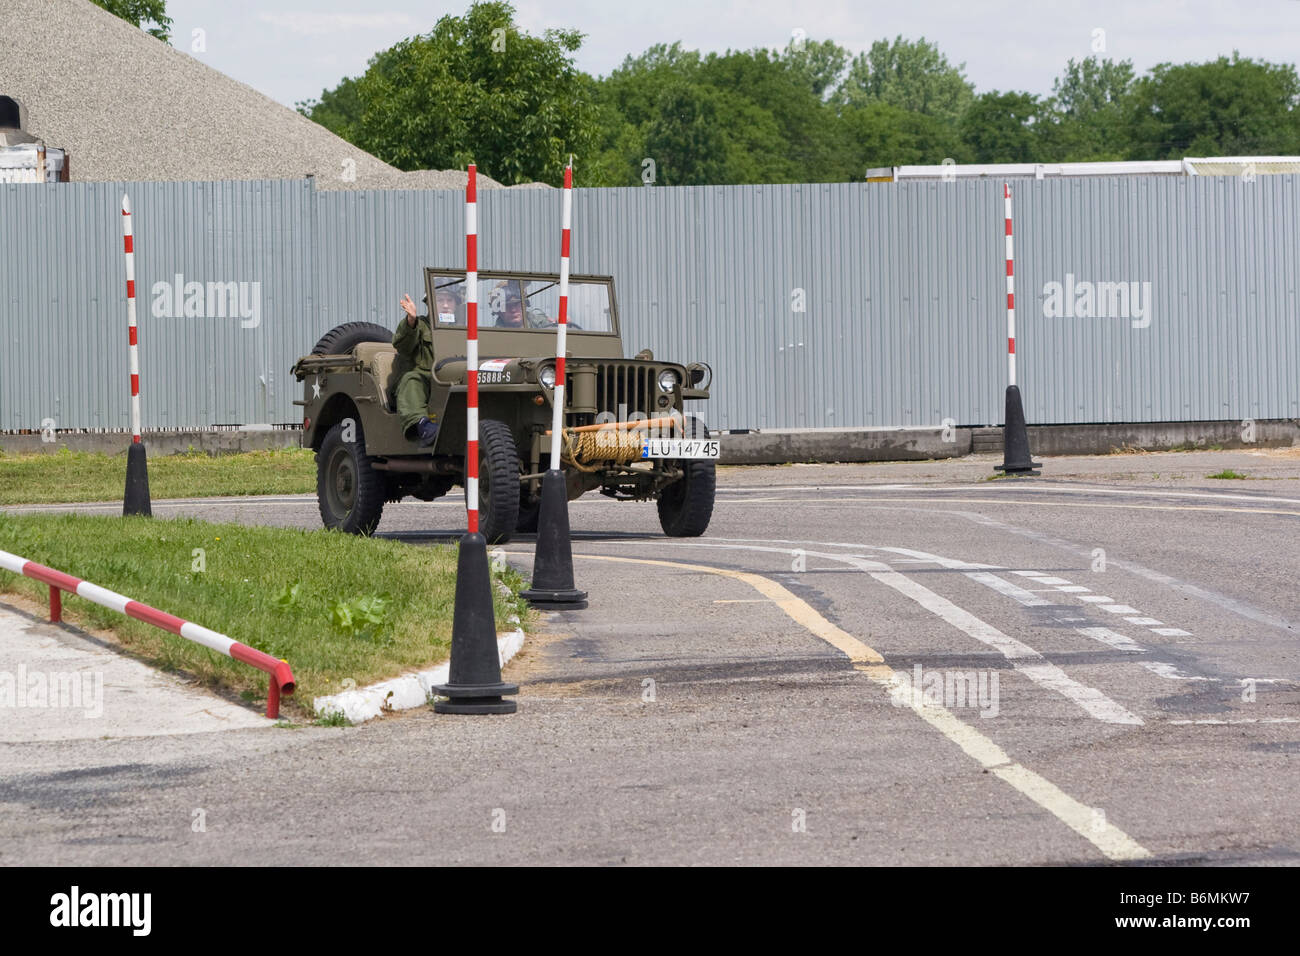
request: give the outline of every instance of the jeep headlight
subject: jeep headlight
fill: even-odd
[[[659,373],[657,381],[659,389],[663,392],[672,392],[675,388],[681,384],[681,377],[674,369],[665,369]]]
[[[548,389],[554,389],[556,381],[556,368],[552,365],[548,364],[541,367],[538,372],[538,382]]]

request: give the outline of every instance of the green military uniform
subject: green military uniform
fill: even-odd
[[[432,381],[433,350],[430,321],[427,315],[419,315],[413,328],[404,313],[393,336],[393,344],[398,353],[393,369],[399,376],[395,389],[395,402],[403,430],[408,431],[416,425],[422,417],[428,416],[431,421],[436,421],[436,415],[430,413],[428,406]]]

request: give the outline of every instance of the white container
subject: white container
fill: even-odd
[[[0,148],[0,183],[15,183],[60,182],[67,157],[63,149],[44,147],[32,143],[18,145]]]

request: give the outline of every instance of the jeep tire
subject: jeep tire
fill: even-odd
[[[479,437],[479,529],[489,544],[506,543],[516,529],[519,519],[520,493],[520,466],[515,442],[508,426],[500,420],[486,419],[480,422]]]
[[[321,337],[312,350],[312,355],[348,354],[356,345],[369,342],[392,343],[394,331],[378,324],[367,322],[348,322],[335,327]]]
[[[345,422],[338,423],[329,429],[316,455],[318,504],[324,527],[367,536],[374,531],[382,515],[386,493],[385,477],[372,468],[371,460],[365,453],[364,437],[358,420],[350,424],[355,430],[354,441],[344,441]]]
[[[657,507],[661,526],[665,534],[675,537],[690,537],[703,535],[709,525],[714,505],[716,486],[716,472],[715,461],[710,459],[683,459],[676,462],[683,472],[682,478],[663,489],[658,498]],[[707,437],[707,429],[702,421],[692,416],[685,420],[686,437]]]

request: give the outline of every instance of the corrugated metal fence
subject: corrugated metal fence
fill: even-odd
[[[699,411],[723,429],[999,423],[1006,372],[1001,183],[953,182],[578,190],[574,205],[574,270],[615,275],[628,352],[649,346],[662,357],[709,361],[717,372],[713,401]],[[118,209],[122,191],[130,190],[136,217],[144,414],[147,428],[297,421],[290,366],[328,327],[359,318],[394,326],[400,294],[421,292],[421,267],[463,262],[463,197],[443,191],[321,192],[308,181],[0,186],[0,429],[36,428],[49,417],[61,428],[127,426],[125,315]],[[1020,181],[1015,183],[1019,372],[1031,423],[1300,417],[1300,176]],[[481,268],[557,269],[560,197],[552,190],[490,190],[480,194]]]

